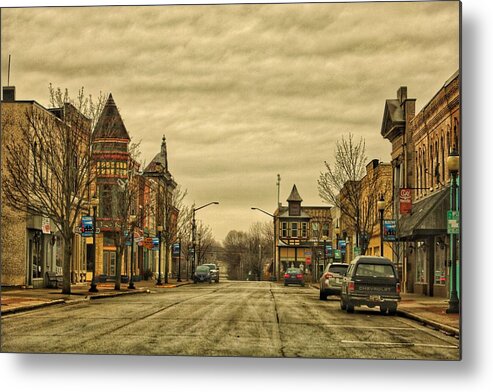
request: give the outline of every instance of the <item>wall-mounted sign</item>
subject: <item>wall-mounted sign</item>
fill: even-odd
[[[401,215],[406,215],[411,214],[412,210],[412,190],[409,188],[401,188],[399,192],[400,212]]]
[[[51,232],[50,218],[44,217],[42,219],[42,233],[45,234],[50,234]]]

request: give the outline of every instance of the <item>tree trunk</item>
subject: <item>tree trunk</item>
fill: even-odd
[[[120,248],[116,253],[116,262],[115,281],[115,290],[120,290],[121,288],[121,273],[122,261],[122,257],[123,253]]]
[[[69,235],[64,237],[64,250],[63,273],[63,277],[62,294],[71,294],[71,273],[72,251],[72,237],[73,236]]]

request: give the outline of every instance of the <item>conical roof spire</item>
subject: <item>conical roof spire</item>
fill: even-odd
[[[287,200],[289,202],[301,202],[303,201],[300,195],[299,194],[295,184],[294,184],[290,195],[289,196]]]
[[[168,171],[168,167],[167,152],[166,138],[164,134],[163,133],[161,148],[161,155],[163,159],[164,165],[165,170]]]
[[[102,138],[125,139],[130,140],[130,138],[114,100],[110,92],[107,101],[99,118],[94,131],[94,139]]]

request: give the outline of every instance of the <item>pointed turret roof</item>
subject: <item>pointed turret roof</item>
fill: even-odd
[[[290,195],[287,200],[289,202],[294,202],[292,201],[301,202],[303,201],[297,190],[296,185],[293,185],[293,187]]]
[[[167,150],[166,139],[165,135],[163,135],[162,139],[161,148],[160,152],[156,155],[146,168],[144,172],[155,172],[159,170],[155,167],[159,165],[164,169],[164,173],[169,173],[168,168]]]
[[[126,139],[130,140],[130,138],[122,119],[111,93],[110,93],[107,101],[99,118],[94,131],[94,139],[105,138]]]

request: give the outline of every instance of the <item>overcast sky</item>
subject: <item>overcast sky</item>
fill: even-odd
[[[33,99],[48,106],[48,83],[70,90],[74,96],[81,86],[94,95],[111,92],[132,139],[141,141],[142,157],[148,163],[160,149],[162,134],[167,137],[169,167],[177,182],[189,191],[188,202],[198,206],[216,200],[221,204],[197,212],[197,219],[210,226],[217,240],[222,240],[230,229],[245,230],[255,221],[270,221],[269,217],[249,208],[255,206],[273,213],[277,202],[276,174],[281,174],[281,199],[284,203],[294,183],[307,206],[323,204],[318,195],[317,182],[324,160],[331,161],[336,141],[345,133],[351,132],[366,139],[368,159],[390,160],[390,143],[379,135],[385,99],[395,98],[398,86],[408,86],[408,96],[416,98],[418,111],[459,67],[459,2],[396,3],[225,5],[2,9],[1,51],[2,82],[5,86],[8,54],[12,55],[10,83],[16,86],[17,99]]]

